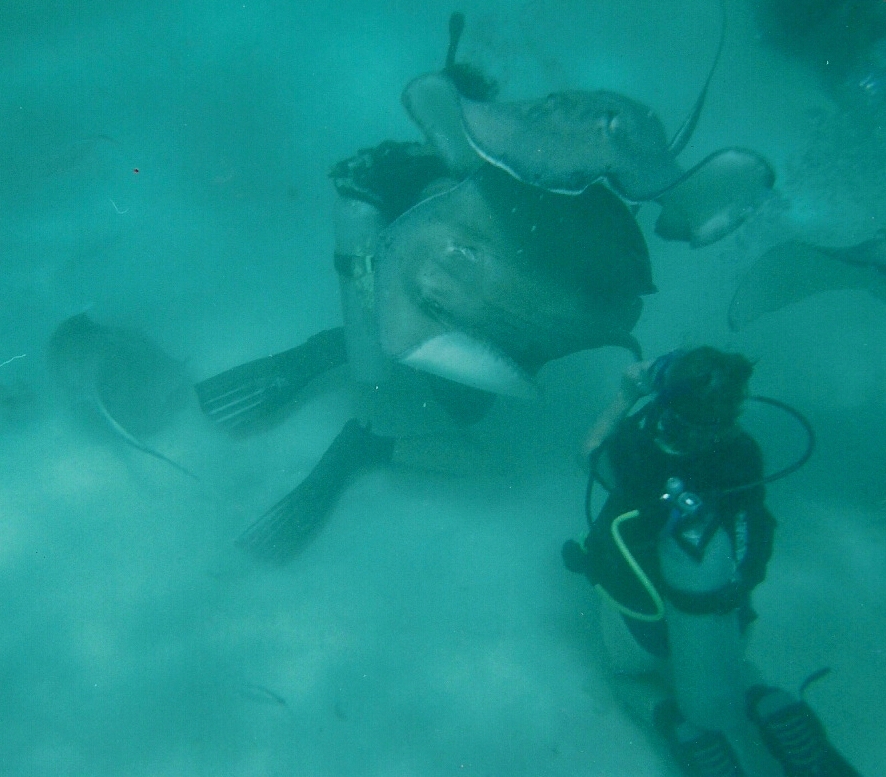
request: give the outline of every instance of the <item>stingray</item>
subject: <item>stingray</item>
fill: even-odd
[[[97,324],[85,314],[80,314],[63,321],[51,336],[47,349],[47,356],[51,371],[82,419],[98,422],[126,444],[173,467],[192,477],[196,477],[181,465],[145,444],[141,438],[161,431],[188,402],[190,387],[182,364],[136,331]]]
[[[415,78],[404,90],[403,99],[406,110],[456,174],[470,174],[481,160],[503,170],[521,182],[562,194],[578,195],[597,182],[604,182],[631,204],[655,199],[663,208],[655,230],[666,239],[688,241],[694,248],[712,243],[736,229],[768,195],[774,184],[774,172],[766,160],[753,150],[731,147],[716,151],[686,171],[676,159],[688,143],[697,124],[723,46],[725,18],[713,64],[691,112],[670,141],[658,116],[646,105],[613,91],[567,90],[540,99],[511,102],[472,99],[459,90],[447,70]],[[449,65],[461,28],[451,28]]]
[[[741,281],[729,305],[729,325],[734,330],[742,328],[765,314],[773,312],[818,293],[832,290],[861,289],[886,302],[886,234],[881,232],[874,238],[852,246],[832,248],[796,241],[782,243],[766,251],[753,265]]]
[[[392,223],[381,235],[377,256],[376,303],[382,347],[388,355],[408,365],[478,389],[520,396],[534,395],[533,375],[548,361],[589,348],[618,344],[639,353],[639,346],[629,333],[641,314],[641,295],[654,292],[646,243],[628,207],[605,186],[593,185],[577,196],[560,195],[521,183],[496,168],[487,166],[440,194],[423,200]]]

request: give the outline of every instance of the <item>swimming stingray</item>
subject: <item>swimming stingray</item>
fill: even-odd
[[[189,476],[194,477],[186,468],[143,443],[141,438],[157,432],[169,424],[176,413],[184,407],[190,394],[190,386],[181,363],[168,355],[138,332],[96,324],[85,314],[79,314],[62,322],[51,337],[46,351],[51,371],[82,418],[97,421],[125,443],[146,454],[163,461]]]
[[[849,247],[832,248],[794,241],[779,244],[764,253],[743,278],[731,301],[729,308],[729,323],[731,328],[737,330],[754,321],[761,316],[820,292],[844,289],[864,289],[886,303],[886,233],[881,232],[874,238]]]
[[[702,247],[734,231],[767,195],[774,184],[774,173],[766,160],[754,151],[731,147],[714,152],[686,171],[676,161],[690,139],[698,121],[723,44],[725,21],[716,55],[704,85],[689,116],[669,142],[660,118],[648,107],[617,92],[574,90],[553,93],[542,99],[510,102],[471,99],[458,87],[450,72],[461,24],[450,25],[450,53],[445,70],[415,78],[404,90],[403,102],[410,115],[453,170],[466,175],[482,160],[499,168],[520,181],[554,192],[577,195],[601,180],[630,203],[655,200],[663,207],[655,228],[660,236]]]

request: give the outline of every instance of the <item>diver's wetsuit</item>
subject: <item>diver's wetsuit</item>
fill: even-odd
[[[733,488],[759,481],[762,476],[762,455],[756,442],[744,431],[699,455],[675,455],[664,452],[654,440],[656,417],[654,403],[624,420],[601,448],[594,470],[611,493],[596,519],[590,520],[590,531],[585,542],[586,558],[582,570],[593,584],[599,584],[615,601],[632,611],[652,616],[657,608],[617,545],[611,529],[616,518],[629,511],[639,510],[638,517],[620,523],[619,534],[657,591],[681,610],[698,613],[724,613],[739,609],[742,627],[755,618],[749,602],[750,591],[763,580],[772,549],[775,520],[764,504],[765,490],[762,484],[730,492]],[[659,567],[658,542],[669,521],[672,508],[661,499],[669,477],[682,479],[686,491],[699,495],[706,507],[712,509],[718,526],[723,526],[730,538],[737,567],[732,581],[724,588],[704,594],[692,594],[671,589],[664,581]],[[640,644],[651,653],[662,657],[668,654],[666,623],[662,619],[647,621],[623,614],[626,624]],[[577,572],[576,564],[566,563]]]

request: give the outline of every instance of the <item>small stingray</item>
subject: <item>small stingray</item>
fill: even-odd
[[[725,17],[718,49],[702,89],[687,119],[669,142],[660,120],[648,106],[616,92],[575,90],[554,93],[542,99],[512,102],[475,101],[460,93],[444,72],[419,77],[407,86],[402,99],[407,110],[456,175],[472,173],[470,151],[524,183],[562,194],[577,195],[602,179],[618,194],[630,202],[656,200],[664,208],[656,230],[665,239],[688,240],[694,247],[708,244],[731,232],[763,201],[775,182],[771,166],[757,153],[746,149],[728,148],[714,153],[686,172],[675,159],[687,144],[698,121],[723,46]]]
[[[143,443],[140,438],[159,431],[170,423],[174,415],[188,403],[189,384],[182,364],[168,355],[138,332],[96,324],[85,314],[79,314],[61,323],[50,339],[47,350],[49,364],[56,378],[77,409],[98,418],[116,436],[139,451],[165,462],[187,475],[197,478],[181,465]]]
[[[711,244],[732,232],[752,214],[771,191],[775,181],[775,175],[768,163],[757,153],[747,149],[727,148],[714,152],[683,175],[679,184],[657,199],[662,208],[655,226],[656,233],[664,239],[687,241],[694,248]]]
[[[849,247],[831,248],[793,241],[780,244],[766,251],[750,269],[742,280],[731,301],[729,308],[729,325],[735,331],[763,316],[815,294],[830,290],[851,289],[863,289],[886,302],[886,234],[880,233],[877,237]]]
[[[617,93],[604,90],[594,91],[571,90],[551,94],[542,99],[515,102],[487,103],[462,100],[461,105],[468,141],[482,158],[524,182],[563,194],[579,194],[598,179],[605,178],[619,194],[632,201],[655,199],[673,186],[683,175],[669,146],[662,122],[647,106]]]

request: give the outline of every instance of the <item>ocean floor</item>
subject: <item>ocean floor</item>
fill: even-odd
[[[449,4],[184,1],[147,4],[7,2],[0,33],[0,454],[0,773],[13,777],[392,777],[427,775],[650,777],[674,774],[659,741],[623,710],[607,681],[596,598],[586,582],[562,568],[560,545],[583,532],[585,475],[576,459],[582,435],[612,394],[630,355],[611,349],[573,355],[542,369],[537,403],[503,398],[472,432],[482,463],[459,475],[395,464],[359,476],[314,541],[284,568],[259,565],[233,546],[239,533],[305,476],[354,410],[344,374],[313,387],[285,422],[261,435],[232,440],[202,416],[193,397],[148,442],[197,478],[84,427],[50,377],[45,345],[60,322],[83,311],[104,324],[137,329],[179,361],[192,382],[292,346],[341,321],[333,254],[331,164],[387,138],[419,139],[398,100],[411,77],[443,65]],[[800,407],[819,432],[817,453],[800,473],[769,486],[769,503],[779,522],[775,555],[754,600],[760,614],[748,651],[768,681],[792,689],[824,666],[832,672],[806,692],[834,742],[863,774],[874,776],[886,761],[886,601],[886,488],[882,445],[886,427],[886,306],[861,291],[829,291],[780,310],[735,333],[727,328],[726,307],[744,270],[770,245],[790,238],[844,245],[872,237],[886,221],[882,174],[886,165],[876,108],[848,105],[823,90],[803,63],[760,44],[745,3],[730,2],[726,46],[686,163],[724,145],[750,146],[770,158],[779,178],[776,196],[737,233],[701,251],[666,243],[652,234],[656,205],[639,210],[659,293],[649,298],[635,333],[649,355],[703,342],[743,352],[757,361],[753,389]],[[672,131],[692,105],[715,50],[721,17],[715,0],[583,2],[471,0],[462,54],[500,79],[502,98],[530,97],[570,87],[615,89],[652,105]],[[802,439],[750,411],[748,421],[775,469],[802,450]]]

